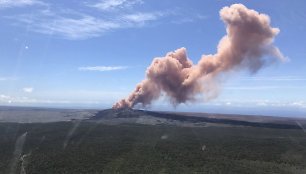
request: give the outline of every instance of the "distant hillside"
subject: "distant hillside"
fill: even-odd
[[[241,126],[264,127],[269,128],[292,129],[303,129],[304,125],[306,125],[306,120],[304,119],[287,118],[279,117],[255,116],[236,115],[218,114],[191,113],[171,112],[157,112],[141,110],[125,109],[107,109],[98,112],[92,117],[88,120],[102,122],[112,124],[132,123],[149,124],[154,125],[159,124],[163,124],[183,126]]]

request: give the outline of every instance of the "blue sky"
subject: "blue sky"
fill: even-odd
[[[167,52],[173,51],[181,47],[186,47],[189,58],[195,63],[200,59],[202,54],[212,54],[216,53],[218,41],[226,34],[224,23],[220,20],[219,11],[222,7],[237,3],[242,3],[248,8],[267,14],[271,17],[271,26],[280,28],[280,34],[276,36],[274,43],[290,61],[265,67],[255,75],[251,75],[243,71],[229,76],[222,85],[222,89],[219,97],[213,101],[182,104],[174,108],[167,103],[167,97],[154,102],[150,109],[207,112],[239,113],[298,116],[304,116],[306,112],[306,33],[306,2],[302,0],[283,1],[275,0],[268,1],[196,0],[185,1],[181,0],[172,1],[154,0],[87,0],[83,1],[39,0],[0,0],[0,19],[1,23],[0,34],[0,105],[23,106],[34,106],[88,108],[109,108],[115,102],[121,98],[126,97],[145,76],[146,67],[150,65],[153,58],[165,56]]]

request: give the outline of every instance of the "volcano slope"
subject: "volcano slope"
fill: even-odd
[[[173,112],[164,112],[140,110],[128,109],[107,109],[97,113],[92,117],[88,120],[95,121],[107,124],[113,124],[134,123],[152,125],[170,125],[195,127],[216,126],[242,126],[263,127],[270,128],[293,129],[303,129],[304,125],[306,125],[306,119],[290,118],[280,117],[258,116],[235,115],[231,114],[207,114],[203,113]]]
[[[209,114],[157,112],[127,109],[110,109],[97,112],[94,116],[85,119],[68,121],[41,123],[0,123],[0,173],[23,173],[38,174],[71,173],[157,173],[218,173],[235,174],[239,173],[248,174],[258,173],[262,174],[279,173],[287,174],[306,173],[306,135],[303,128],[305,124],[305,119],[229,115]]]

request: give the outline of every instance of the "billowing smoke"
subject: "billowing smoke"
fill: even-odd
[[[188,59],[185,47],[179,49],[174,52],[170,52],[164,57],[154,59],[151,65],[147,68],[146,77],[142,82],[136,85],[136,89],[130,94],[128,98],[122,99],[113,105],[113,108],[127,108],[135,106],[136,104],[149,105],[154,100],[159,98],[162,94],[166,94],[174,105],[188,101],[195,101],[197,94],[204,94],[209,98],[213,98],[217,96],[220,76],[242,69],[246,69],[255,74],[263,65],[280,60],[284,59],[277,47],[272,45],[275,36],[279,33],[279,29],[270,27],[270,20],[269,16],[257,12],[253,10],[247,9],[243,4],[235,4],[229,7],[225,7],[220,10],[221,19],[225,22],[227,34],[219,41],[217,54],[211,55],[203,55],[196,66]]]

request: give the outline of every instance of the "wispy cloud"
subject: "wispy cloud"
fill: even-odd
[[[225,87],[226,90],[263,90],[280,89],[306,89],[306,86],[228,86],[230,87]]]
[[[1,78],[0,76],[0,81],[8,81],[17,80],[17,77],[8,77],[2,76]]]
[[[51,19],[52,22],[48,21],[44,21],[37,19],[36,18],[33,22],[33,28],[32,28],[34,31],[46,34],[53,34],[62,36],[67,39],[83,39],[100,36],[102,33],[110,30],[122,27],[123,26],[119,23],[114,22],[110,21],[107,21],[96,18],[92,16],[83,16],[81,17],[76,19],[72,18],[60,17],[56,17],[55,19]]]
[[[275,89],[282,88],[279,86],[233,86],[231,87],[225,87],[226,90],[264,90]]]
[[[195,14],[185,14],[184,16],[180,16],[180,18],[176,18],[176,19],[171,21],[171,23],[176,24],[180,24],[189,23],[196,22],[200,20],[204,20],[208,19],[208,16],[207,15]]]
[[[153,22],[171,16],[177,18],[174,23],[179,24],[189,22],[193,22],[207,18],[205,15],[195,14],[192,12],[181,13],[182,9],[168,9],[160,11],[144,11],[139,8],[139,5],[145,4],[143,0],[101,0],[94,2],[90,2],[75,4],[79,8],[72,8],[60,5],[49,4],[39,0],[0,0],[0,6],[5,7],[39,5],[40,6],[30,11],[30,13],[22,11],[17,11],[13,14],[1,16],[5,19],[11,21],[4,21],[12,25],[22,27],[27,26],[27,30],[30,31],[44,34],[57,36],[61,38],[74,40],[86,39],[103,36],[105,33],[127,28],[138,28],[153,24]]]
[[[101,10],[107,11],[119,9],[128,8],[132,7],[132,6],[137,4],[141,4],[144,2],[141,0],[102,0],[97,3],[89,5],[87,6],[92,7],[93,7],[97,8]]]
[[[117,29],[130,28],[141,27],[145,24],[150,21],[157,20],[164,15],[160,12],[132,12],[107,12],[107,14],[102,16],[96,14],[94,15],[90,13],[83,13],[73,10],[69,9],[53,10],[45,9],[36,11],[30,14],[22,14],[11,16],[6,16],[5,18],[16,21],[21,26],[27,25],[29,30],[40,33],[44,34],[55,35],[60,36],[66,39],[76,40],[79,39],[86,39],[100,36],[107,32],[112,31]]]
[[[158,17],[163,16],[163,13],[156,12],[158,13],[142,13],[130,14],[123,16],[123,19],[127,21],[139,23],[143,23],[143,22],[152,20],[156,20]]]
[[[278,101],[262,100],[263,101],[257,100],[259,101],[253,101],[255,105],[259,106],[274,107],[290,107],[304,109],[306,108],[306,103],[303,101],[289,101],[291,102]]]
[[[94,66],[92,67],[79,67],[78,70],[83,71],[109,71],[118,70],[125,69],[128,67],[126,66]]]
[[[45,5],[47,4],[43,2],[38,0],[0,0],[0,8],[4,8],[17,7],[29,6],[34,5]]]
[[[127,94],[125,92],[111,91],[97,91],[75,90],[77,91],[71,90],[66,91],[48,91],[38,92],[30,96],[14,95],[0,94],[0,105],[18,105],[25,106],[23,105],[39,106],[48,105],[53,106],[57,106],[58,104],[62,104],[74,106],[93,106],[93,105],[101,107],[101,104],[105,104],[110,105],[118,99],[123,97]]]
[[[0,95],[0,104],[51,104],[55,103],[60,104],[64,104],[71,103],[71,101],[62,100],[58,100],[40,99],[30,98],[22,96],[16,97],[17,96],[12,96],[1,94]]]
[[[305,77],[293,76],[280,76],[278,77],[254,77],[242,78],[242,80],[257,81],[306,81],[306,78]]]
[[[226,100],[221,100],[213,101],[209,103],[203,103],[206,105],[224,106],[241,107],[274,107],[291,108],[295,108],[306,109],[306,102],[304,101],[287,101],[269,100],[240,100],[228,99]]]
[[[3,103],[1,102],[10,103],[12,102],[12,97],[8,96],[9,95],[0,94],[0,102]]]
[[[28,93],[32,93],[34,89],[35,88],[28,87],[26,88],[21,89],[24,91],[22,92]]]

